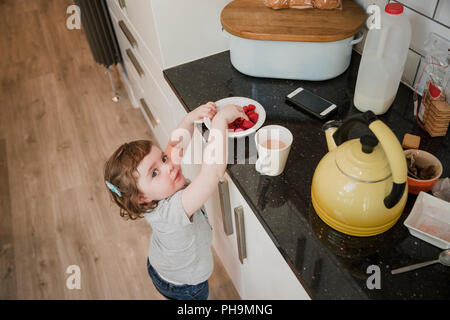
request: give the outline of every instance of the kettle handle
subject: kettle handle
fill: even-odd
[[[367,128],[372,122],[378,119],[372,111],[366,111],[365,113],[359,114],[354,115],[347,118],[340,125],[338,121],[337,124],[340,127],[333,133],[333,138],[337,146],[341,145],[343,143],[348,140],[349,131],[354,125],[359,123],[365,125]]]
[[[361,123],[367,126],[376,137],[384,150],[391,169],[393,181],[393,187],[389,195],[384,200],[385,207],[389,209],[395,206],[402,198],[406,187],[407,171],[407,165],[403,150],[396,136],[389,128],[389,127],[380,120],[378,120],[374,113],[370,111],[347,118],[343,123],[336,131],[333,135],[336,145],[338,146],[347,140],[349,131],[356,123]]]

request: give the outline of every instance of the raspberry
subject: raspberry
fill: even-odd
[[[244,120],[242,124],[242,128],[244,129],[248,129],[254,126],[254,123],[250,121],[246,120]]]
[[[256,124],[257,120],[258,122],[259,115],[257,113],[253,113],[249,115],[248,116],[248,117],[252,122]]]

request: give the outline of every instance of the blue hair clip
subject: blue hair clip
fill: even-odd
[[[107,181],[105,181],[106,184],[109,189],[113,192],[120,197],[122,197],[122,194],[121,193],[116,186]]]

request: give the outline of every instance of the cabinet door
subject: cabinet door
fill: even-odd
[[[230,205],[224,209],[229,209],[225,212],[222,212],[222,208],[220,203],[220,199],[222,195],[218,187],[205,204],[205,207],[210,221],[213,228],[213,246],[215,250],[233,283],[241,298],[245,296],[244,287],[242,276],[242,267],[238,255],[236,234],[234,224],[233,210],[237,203],[230,193],[228,198],[226,194],[224,201],[228,201]],[[231,234],[227,235],[224,229],[224,215],[228,217],[231,221]],[[224,177],[224,187],[229,189],[229,183],[233,183],[226,173]]]
[[[245,233],[245,238],[246,258],[241,266],[242,280],[243,278],[244,296],[240,297],[247,300],[251,299],[310,299],[308,295],[267,233],[234,184],[230,183],[230,194],[232,194],[233,206],[237,205],[242,205],[244,216],[243,222]]]

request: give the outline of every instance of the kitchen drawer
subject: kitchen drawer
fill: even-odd
[[[160,60],[160,51],[157,43],[152,46],[152,49],[149,48],[148,42],[144,41],[126,15],[125,11],[119,8],[117,0],[107,0],[113,20],[118,21],[122,20],[125,27],[136,40],[137,44],[134,48],[143,60],[143,64],[149,69],[167,100],[173,108],[174,119],[177,125],[181,121],[187,112],[181,104],[163,76],[162,67],[162,63]],[[121,33],[116,36],[122,39],[125,34],[120,27],[117,29],[116,33]],[[127,40],[124,44],[120,44],[121,47],[125,45],[131,47],[131,43]],[[153,25],[149,22],[149,27]]]
[[[145,45],[152,53],[161,70],[163,65],[160,49],[158,37],[156,33],[156,29],[150,0],[107,0],[111,11],[113,12],[118,19],[122,19],[126,21],[130,28],[132,28],[134,33],[141,37],[139,45]],[[124,8],[121,8],[120,3],[124,4]],[[146,58],[144,54],[142,56]]]
[[[151,129],[156,138],[159,145],[163,152],[166,145],[167,146],[169,139],[169,134],[167,133],[162,125],[158,123],[158,124],[154,125],[154,119],[151,118],[152,114],[151,109],[152,109],[150,104],[147,99],[144,96],[136,98],[138,99],[139,107],[144,117]]]
[[[158,115],[155,110],[150,101],[146,96],[144,90],[140,86],[138,81],[133,73],[128,73],[128,78],[138,105],[142,112],[144,117],[152,130],[161,147],[166,146],[168,141],[169,136],[161,122]],[[126,65],[130,63],[127,58],[123,58]]]
[[[142,63],[146,69],[150,70],[154,81],[157,85],[167,101],[174,109],[172,114],[177,125],[180,122],[186,113],[185,109],[180,103],[178,99],[164,78],[162,70],[160,65],[158,65],[153,55],[147,47],[142,39],[139,35],[129,23],[127,19],[122,20],[118,19],[119,29],[121,42],[124,38],[128,40],[126,44],[127,46],[132,48],[136,51],[138,56],[142,57]],[[134,42],[136,45],[132,46]]]
[[[141,34],[138,32],[133,24],[126,15],[124,11],[119,8],[117,4],[117,0],[108,0],[110,11],[117,21],[122,21],[122,25],[125,26],[117,29],[117,33],[119,32],[123,34],[125,32],[122,30],[128,30],[131,35],[135,40],[134,47],[128,40],[128,45],[132,46],[138,53],[143,58],[144,62],[150,70],[155,71],[162,71],[162,64],[160,56],[159,47],[157,42],[152,45],[149,42],[142,38]],[[152,23],[148,22],[148,28],[153,28]]]
[[[159,118],[162,126],[164,126],[165,131],[171,133],[177,124],[170,107],[170,104],[159,86],[154,79],[152,74],[144,63],[141,57],[131,46],[124,33],[121,31],[117,17],[111,11],[111,16],[116,33],[126,70],[130,78],[134,77],[138,82],[145,94],[146,98],[154,108],[155,112]]]
[[[154,107],[142,88],[138,79],[138,76],[133,70],[134,67],[128,56],[125,52],[122,52],[125,69],[127,70],[127,76],[134,98],[136,105],[140,108],[143,115],[153,132],[158,142],[162,146],[166,146],[168,139],[168,134],[165,129],[163,124],[161,123],[160,116],[159,112]]]
[[[125,17],[126,13],[126,12],[121,9],[119,4],[119,0],[106,0],[109,10],[112,13],[119,19],[123,19]]]
[[[127,72],[133,74],[138,80],[140,85],[143,90],[145,95],[156,110],[156,112],[159,116],[162,124],[167,132],[171,133],[176,128],[177,124],[169,103],[150,72],[142,62],[142,58],[129,48],[128,47],[125,51],[126,58],[124,58],[128,63],[126,66]],[[132,62],[129,54],[135,58],[135,63]],[[143,73],[139,73],[140,69]]]
[[[128,73],[128,78],[136,100],[138,108],[142,108],[143,106],[141,100],[141,98],[145,100],[144,104],[150,109],[145,112],[150,120],[152,129],[153,129],[157,126],[160,126],[161,120],[160,122],[159,116],[158,114],[147,100],[145,96],[144,90],[141,87],[138,81],[133,73]],[[130,63],[126,57],[125,64],[129,68],[131,68]]]

